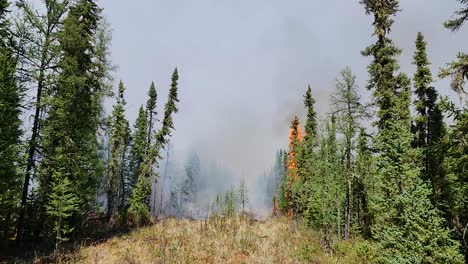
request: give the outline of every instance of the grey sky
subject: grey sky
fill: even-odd
[[[175,118],[176,129],[172,139],[177,157],[183,159],[188,151],[195,149],[201,154],[201,161],[214,160],[239,174],[243,172],[250,178],[260,174],[272,165],[275,151],[281,147],[286,147],[289,122],[293,114],[303,116],[302,97],[308,83],[312,86],[319,113],[328,111],[328,95],[334,86],[334,79],[342,68],[349,65],[358,77],[359,84],[362,88],[368,76],[366,69],[369,59],[361,56],[360,51],[374,41],[372,37],[372,18],[364,14],[363,8],[357,0],[335,0],[321,1],[299,0],[294,1],[266,0],[183,0],[161,1],[147,0],[129,1],[101,0],[100,5],[104,7],[104,14],[113,29],[112,55],[113,61],[119,68],[115,75],[117,79],[122,79],[127,87],[128,108],[127,114],[133,124],[139,105],[145,103],[150,82],[154,80],[160,96],[158,104],[160,112],[165,101],[173,68],[178,66],[180,74],[180,111]],[[415,67],[411,63],[416,33],[422,31],[428,42],[428,52],[434,71],[455,57],[457,52],[465,49],[468,38],[465,28],[456,34],[442,28],[442,22],[451,16],[457,5],[456,0],[401,0],[402,11],[396,19],[392,37],[398,46],[405,50],[401,58],[401,69],[412,76]],[[436,84],[443,93],[449,93],[447,80]]]

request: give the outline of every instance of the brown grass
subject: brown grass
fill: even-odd
[[[231,218],[215,217],[205,221],[167,219],[148,227],[141,228],[127,235],[109,240],[105,243],[84,247],[68,257],[66,262],[73,263],[201,263],[363,263],[359,257],[327,253],[320,249],[319,235],[312,230],[301,227],[297,222],[281,218],[271,219],[261,222],[253,221],[249,216],[237,216]],[[350,249],[353,243],[346,242]]]

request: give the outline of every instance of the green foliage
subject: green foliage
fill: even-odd
[[[0,42],[0,208],[2,208],[0,215],[0,225],[8,238],[12,223],[11,221],[16,210],[18,199],[20,180],[17,168],[19,152],[19,138],[21,134],[20,127],[21,123],[19,118],[20,114],[20,92],[16,83],[16,79],[15,75],[16,69],[16,59],[13,54],[9,41],[10,37],[9,26],[9,21],[5,18],[9,5],[7,1],[2,0],[0,3],[0,35],[2,39]]]
[[[107,68],[102,68],[102,63],[96,60],[95,47],[95,35],[97,31],[101,11],[93,1],[81,0],[71,7],[65,20],[63,30],[59,35],[60,46],[62,50],[62,55],[58,65],[60,73],[55,84],[54,91],[49,99],[48,116],[44,123],[43,154],[39,170],[39,195],[43,204],[49,203],[52,186],[52,175],[59,173],[70,181],[74,187],[73,191],[80,201],[80,211],[84,214],[94,208],[96,191],[103,171],[99,153],[99,146],[97,138],[97,132],[101,122],[102,106],[102,98],[107,94],[102,82]],[[79,226],[82,222],[82,218],[76,216],[71,226]],[[40,219],[44,218],[44,208],[41,209]],[[44,226],[48,228],[48,223]]]
[[[374,99],[378,107],[378,133],[374,140],[374,146],[379,153],[376,157],[376,186],[377,190],[370,200],[370,204],[374,219],[374,224],[372,228],[372,235],[379,243],[385,257],[385,263],[425,263],[443,260],[442,264],[452,259],[457,264],[461,258],[457,252],[451,257],[446,251],[456,252],[457,245],[449,236],[445,227],[441,225],[441,218],[434,209],[429,199],[430,190],[423,182],[420,177],[421,163],[421,154],[419,149],[412,149],[411,145],[413,138],[410,132],[409,100],[410,101],[409,81],[404,74],[394,75],[398,68],[396,57],[400,52],[386,36],[390,29],[393,22],[390,17],[395,15],[398,10],[398,1],[376,1],[362,1],[368,14],[374,14],[374,25],[377,42],[362,53],[367,56],[372,55],[374,60],[369,67],[370,81],[368,87],[374,89]],[[429,233],[429,237],[438,238],[438,247],[432,247],[432,240],[421,237],[421,232]],[[423,87],[427,82],[427,75],[416,85]],[[421,73],[425,63],[418,55]]]
[[[55,246],[56,251],[61,243],[69,239],[69,235],[75,229],[69,225],[71,216],[79,211],[80,200],[74,193],[72,184],[67,177],[63,177],[62,173],[57,171],[52,177],[52,186],[51,191],[46,209],[47,214],[53,222],[54,237],[56,241]]]
[[[132,137],[133,141],[132,146],[130,153],[130,165],[129,165],[131,173],[130,184],[130,189],[133,189],[136,184],[138,180],[138,176],[140,175],[143,162],[145,158],[146,152],[148,148],[147,140],[148,130],[147,115],[142,105],[139,110],[139,113],[134,126],[135,130]]]
[[[149,89],[148,94],[149,98],[146,105],[146,114],[148,119],[147,124],[148,122],[147,143],[149,145],[151,145],[152,136],[157,113],[156,109],[157,103],[157,92],[155,88],[154,82],[152,82]]]
[[[168,142],[171,135],[171,131],[174,127],[172,115],[178,111],[176,104],[179,103],[177,87],[179,78],[177,68],[173,71],[172,81],[167,102],[166,101],[164,116],[161,129],[154,135],[155,142],[149,148],[146,154],[138,180],[137,184],[131,196],[129,212],[138,218],[144,218],[149,216],[149,197],[151,193],[151,179],[157,176],[154,170],[154,166],[158,166],[158,160],[160,157],[160,152]]]
[[[127,187],[127,180],[124,174],[126,147],[129,140],[129,124],[125,117],[125,107],[126,103],[124,97],[125,86],[120,81],[117,98],[117,101],[113,108],[111,119],[110,143],[111,155],[109,163],[109,172],[107,176],[107,214],[109,219],[116,211],[118,204],[120,208],[121,212],[125,206],[125,202]]]
[[[224,202],[224,214],[229,217],[231,217],[235,215],[238,202],[238,198],[236,194],[236,190],[235,190],[234,186],[230,186],[232,187],[225,193]]]
[[[459,30],[468,19],[468,1],[466,0],[457,0],[463,7],[456,11],[455,10],[454,16],[456,16],[452,19],[445,22],[444,21],[444,26],[452,31],[456,31]]]
[[[242,208],[242,212],[245,212],[245,206],[249,199],[248,198],[248,192],[247,187],[245,182],[245,178],[243,178],[240,183],[239,188],[238,186],[239,200],[240,205],[241,203]]]

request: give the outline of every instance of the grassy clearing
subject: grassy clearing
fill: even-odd
[[[141,228],[124,236],[114,238],[99,244],[84,247],[69,255],[61,262],[68,263],[228,263],[371,263],[363,256],[369,256],[364,243],[357,241],[340,242],[334,245],[334,249],[326,252],[320,247],[320,235],[312,230],[304,227],[296,221],[291,221],[284,218],[271,219],[264,221],[254,221],[250,216],[238,216],[230,218],[215,217],[205,221],[166,219],[148,227]]]

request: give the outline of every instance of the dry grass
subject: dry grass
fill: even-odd
[[[230,218],[215,217],[207,221],[202,221],[167,219],[149,227],[141,228],[127,235],[109,240],[107,242],[82,248],[68,258],[68,262],[73,263],[193,263],[364,263],[359,260],[345,256],[334,256],[327,254],[321,250],[318,235],[311,230],[303,228],[296,222],[281,218],[272,219],[262,222],[257,222],[246,216],[237,216]]]

